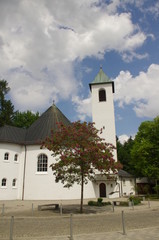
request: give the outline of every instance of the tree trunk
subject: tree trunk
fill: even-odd
[[[83,213],[83,198],[84,184],[84,176],[82,172],[81,179],[81,200],[80,209],[80,213]]]

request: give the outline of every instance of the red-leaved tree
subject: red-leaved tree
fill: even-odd
[[[111,172],[115,173],[120,166],[120,164],[113,159],[113,152],[114,146],[105,142],[102,138],[99,137],[99,131],[94,127],[94,123],[90,123],[77,121],[68,126],[65,126],[61,123],[57,123],[58,127],[58,131],[52,131],[51,136],[46,138],[42,145],[44,147],[48,149],[53,152],[52,155],[56,158],[56,162],[51,165],[56,182],[61,181],[64,185],[64,187],[71,187],[75,182],[81,185],[81,197],[80,212],[83,213],[83,202],[84,184],[88,184],[88,180],[94,180],[96,172],[107,175]]]

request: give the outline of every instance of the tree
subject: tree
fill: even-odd
[[[17,127],[28,128],[30,125],[31,127],[31,124],[39,118],[39,112],[36,112],[35,114],[28,110],[25,112],[18,112],[20,111],[15,112],[15,114],[13,118],[13,125]]]
[[[146,121],[142,123],[141,124],[138,130],[137,134],[135,138],[133,147],[131,153],[132,158],[131,162],[131,166],[134,168],[134,172],[136,176],[138,176],[143,177],[141,176],[147,177],[151,179],[154,179],[159,180],[159,116],[152,121]]]
[[[0,126],[2,126],[6,124],[11,125],[12,125],[12,121],[14,114],[14,107],[11,102],[10,100],[6,100],[5,98],[9,91],[10,91],[10,87],[9,89],[8,84],[6,80],[0,80]]]
[[[113,158],[113,145],[105,143],[98,135],[99,131],[94,127],[94,123],[89,123],[77,121],[68,126],[64,126],[62,123],[58,123],[58,131],[52,131],[51,137],[46,138],[46,139],[41,146],[47,148],[54,153],[52,154],[58,160],[51,165],[56,182],[61,181],[64,185],[64,187],[71,187],[76,182],[81,185],[81,197],[80,212],[83,213],[83,202],[84,184],[88,184],[88,180],[94,180],[96,172],[103,174],[108,175],[111,171],[115,173],[120,166]]]
[[[117,151],[118,159],[123,166],[123,170],[124,170],[130,173],[134,173],[133,172],[132,166],[130,166],[131,158],[131,152],[133,145],[134,141],[131,136],[130,137],[127,141],[122,144],[121,144],[119,140],[117,138]]]

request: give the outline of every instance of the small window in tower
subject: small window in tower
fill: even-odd
[[[104,89],[100,89],[99,92],[99,102],[104,101],[106,101],[106,91]]]

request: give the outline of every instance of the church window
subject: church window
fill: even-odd
[[[5,153],[4,156],[4,160],[9,160],[9,153]]]
[[[47,172],[48,164],[48,159],[46,155],[44,154],[42,154],[38,156],[37,169],[38,172]]]
[[[13,179],[12,183],[12,187],[16,187],[16,181],[18,180],[14,179]]]
[[[106,101],[106,91],[104,89],[100,89],[99,92],[99,102]]]
[[[14,161],[17,162],[18,160],[18,154],[15,154],[14,157]]]
[[[5,178],[3,178],[1,184],[2,187],[6,187],[7,181],[7,179]]]

